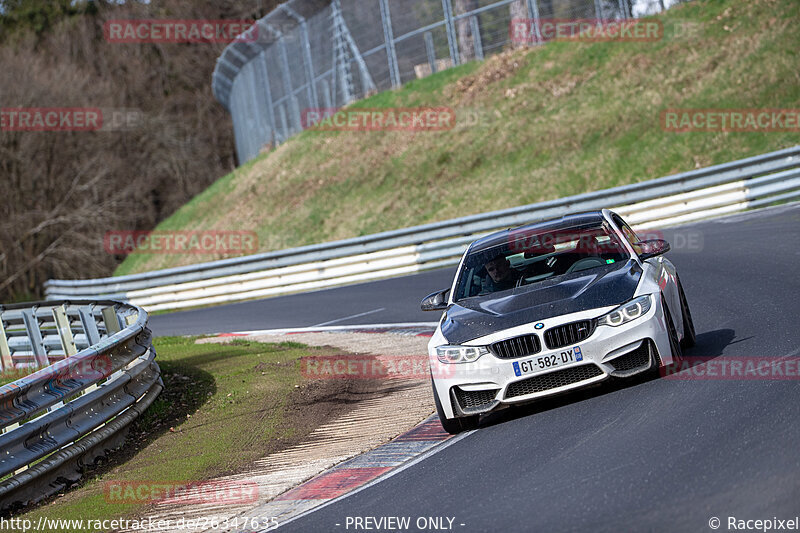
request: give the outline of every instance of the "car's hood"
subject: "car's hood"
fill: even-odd
[[[641,277],[642,269],[633,259],[625,263],[619,263],[576,273],[561,276],[511,290],[485,296],[465,299],[447,309],[442,325],[442,333],[450,344],[458,344],[499,331],[521,325],[571,313],[623,303],[633,297]]]

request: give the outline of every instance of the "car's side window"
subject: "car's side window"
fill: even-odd
[[[625,237],[629,242],[636,252],[637,254],[641,254],[641,248],[638,244],[640,241],[639,237],[636,234],[619,216],[615,215],[613,218],[615,223],[618,225]]]

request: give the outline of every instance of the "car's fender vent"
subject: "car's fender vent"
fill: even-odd
[[[537,335],[533,334],[528,334],[508,339],[494,343],[489,346],[489,350],[497,357],[503,359],[508,359],[522,357],[535,354],[541,351],[541,343]]]
[[[544,335],[545,343],[549,349],[555,349],[575,344],[584,340],[593,334],[596,324],[596,320],[583,320],[561,325],[547,330]]]
[[[476,408],[480,408],[492,403],[497,395],[498,389],[471,391],[464,391],[458,387],[454,387],[454,393],[461,409],[466,412]]]
[[[604,374],[602,370],[594,364],[586,364],[581,366],[572,367],[529,378],[515,382],[509,385],[505,395],[506,399],[535,393],[545,391],[591,379]]]

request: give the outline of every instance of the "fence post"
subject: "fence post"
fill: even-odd
[[[484,58],[482,42],[478,17],[476,14],[470,17],[471,32],[473,39],[475,50],[475,57],[479,60],[483,60]]]
[[[623,0],[618,0],[618,7],[621,19],[624,19],[628,18],[625,5]]]
[[[253,106],[251,114],[254,118],[256,127],[258,131],[258,135],[252,135],[251,138],[257,139],[258,146],[256,149],[256,153],[260,152],[260,147],[265,144],[267,136],[267,126],[264,120],[262,109],[258,96],[258,87],[256,77],[256,67],[252,60],[245,66],[249,68],[242,71],[242,75],[245,75],[250,83],[250,99],[249,104]]]
[[[261,60],[256,62],[256,70],[259,78],[259,82],[264,89],[264,93],[266,101],[267,116],[269,123],[271,137],[273,146],[276,144],[276,127],[273,103],[269,78],[266,68],[266,51],[261,51]]]
[[[596,20],[597,24],[600,25],[603,18],[603,13],[602,9],[601,0],[595,0],[594,3],[595,4]]]
[[[534,41],[537,43],[542,43],[542,38],[540,28],[540,16],[538,6],[538,0],[527,0],[528,17],[532,20],[528,21],[533,23],[534,31]]]
[[[281,124],[283,136],[284,143],[288,138],[289,134],[288,129],[287,118],[285,109],[284,105],[279,105],[279,113]]]
[[[450,0],[442,0],[448,43],[452,65],[455,66],[459,64],[459,54],[457,48],[457,39],[454,26],[452,8],[450,4]]]
[[[388,0],[379,0],[380,9],[387,56],[388,64],[392,87],[400,87],[400,77],[392,26],[391,19],[391,14],[389,9]]]
[[[315,81],[310,45],[310,41],[306,19],[301,16],[285,3],[278,6],[300,23],[301,33],[303,42],[302,46],[303,50],[303,61],[307,79],[308,79],[309,89],[308,94],[311,107],[319,107],[319,104]]]
[[[323,79],[321,81],[323,96],[323,101],[326,113],[332,108],[331,98],[329,86],[327,81]]]
[[[339,0],[335,0],[331,3],[332,9],[333,29],[333,61],[332,63],[334,71],[334,92],[336,88],[336,82],[337,78],[341,88],[343,98],[343,104],[349,104],[354,98],[353,96],[352,81],[347,53],[348,46],[345,36],[345,25]],[[334,93],[334,101],[338,101],[336,98]]]
[[[433,41],[432,33],[428,31],[424,33],[424,38],[426,50],[427,57],[429,64],[431,68],[431,73],[434,74],[437,72],[435,52]]]
[[[281,68],[284,86],[285,97],[291,107],[296,107],[291,105],[291,100],[293,96],[293,88],[291,84],[291,74],[289,66],[288,55],[286,48],[286,44],[283,33],[268,24],[266,24],[270,29],[278,38],[277,40],[279,49]],[[292,119],[297,131],[301,130],[299,112],[297,115],[293,114]],[[288,138],[288,131],[286,138]]]

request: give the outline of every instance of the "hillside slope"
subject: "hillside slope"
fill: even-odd
[[[659,16],[665,27],[664,38],[655,42],[557,42],[532,49],[507,52],[482,62],[460,66],[357,103],[358,107],[451,106],[459,119],[455,129],[436,132],[326,132],[309,130],[221,179],[160,225],[159,230],[243,229],[256,231],[263,251],[333,240],[544,200],[649,179],[790,146],[800,142],[798,132],[678,133],[663,131],[659,113],[670,108],[797,108],[800,101],[800,38],[793,23],[800,19],[800,4],[795,0],[697,0]],[[215,259],[212,255],[130,255],[116,273],[123,274]]]

